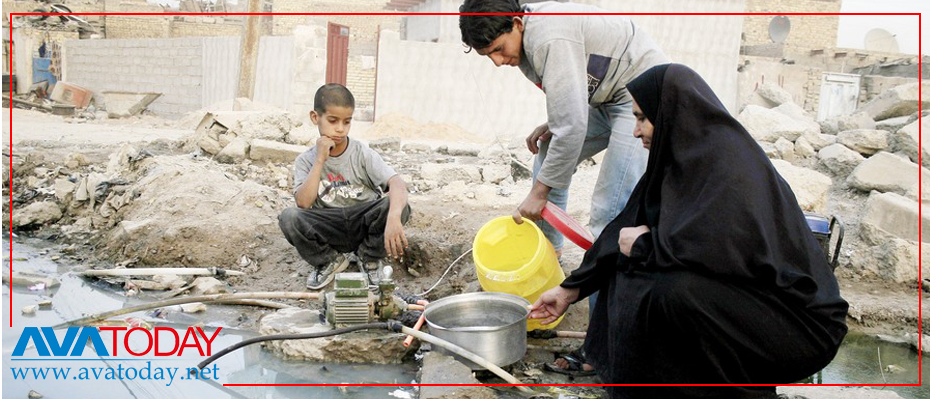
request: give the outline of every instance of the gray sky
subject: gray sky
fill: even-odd
[[[926,39],[930,38],[930,32],[925,28],[921,36],[918,16],[841,16],[838,33],[837,46],[843,48],[864,48],[864,39],[867,32],[874,28],[883,28],[896,36],[900,52],[910,54],[918,54],[918,37],[923,36],[923,54],[929,54],[930,42]],[[930,0],[843,0],[841,12],[847,13],[858,12],[872,12],[893,13],[897,12],[922,13],[924,17],[930,18]]]

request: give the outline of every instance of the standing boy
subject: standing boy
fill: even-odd
[[[314,98],[314,108],[310,113],[311,121],[318,126],[320,136],[315,146],[295,158],[294,191],[297,207],[289,208],[279,215],[279,225],[287,240],[310,265],[307,283],[309,289],[321,289],[331,282],[336,274],[345,270],[349,264],[348,254],[354,251],[365,268],[370,284],[377,284],[381,277],[381,259],[387,256],[399,259],[407,245],[403,226],[409,218],[410,208],[407,202],[407,190],[405,182],[375,151],[348,136],[354,108],[354,98],[347,88],[338,84],[326,84],[317,91]]]

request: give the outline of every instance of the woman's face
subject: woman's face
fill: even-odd
[[[635,128],[633,133],[634,137],[641,139],[643,143],[644,148],[650,149],[654,127],[652,123],[648,120],[635,100],[633,102],[633,113],[636,120]]]

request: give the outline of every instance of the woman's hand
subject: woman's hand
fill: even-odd
[[[569,305],[577,300],[579,295],[579,288],[569,289],[560,286],[556,286],[542,294],[539,298],[530,308],[529,319],[544,319],[540,324],[547,325],[553,322],[563,315],[567,309]]]
[[[647,225],[642,225],[640,226],[623,228],[620,230],[618,243],[621,253],[628,257],[630,256],[633,245],[639,236],[650,231]]]

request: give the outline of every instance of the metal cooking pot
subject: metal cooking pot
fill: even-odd
[[[450,296],[430,303],[425,308],[425,319],[432,335],[453,343],[488,360],[498,366],[506,366],[524,358],[526,351],[526,333],[529,302],[524,298],[510,294],[494,292],[480,292]],[[434,344],[435,351],[451,355],[474,370],[484,370],[481,366],[453,354]]]

